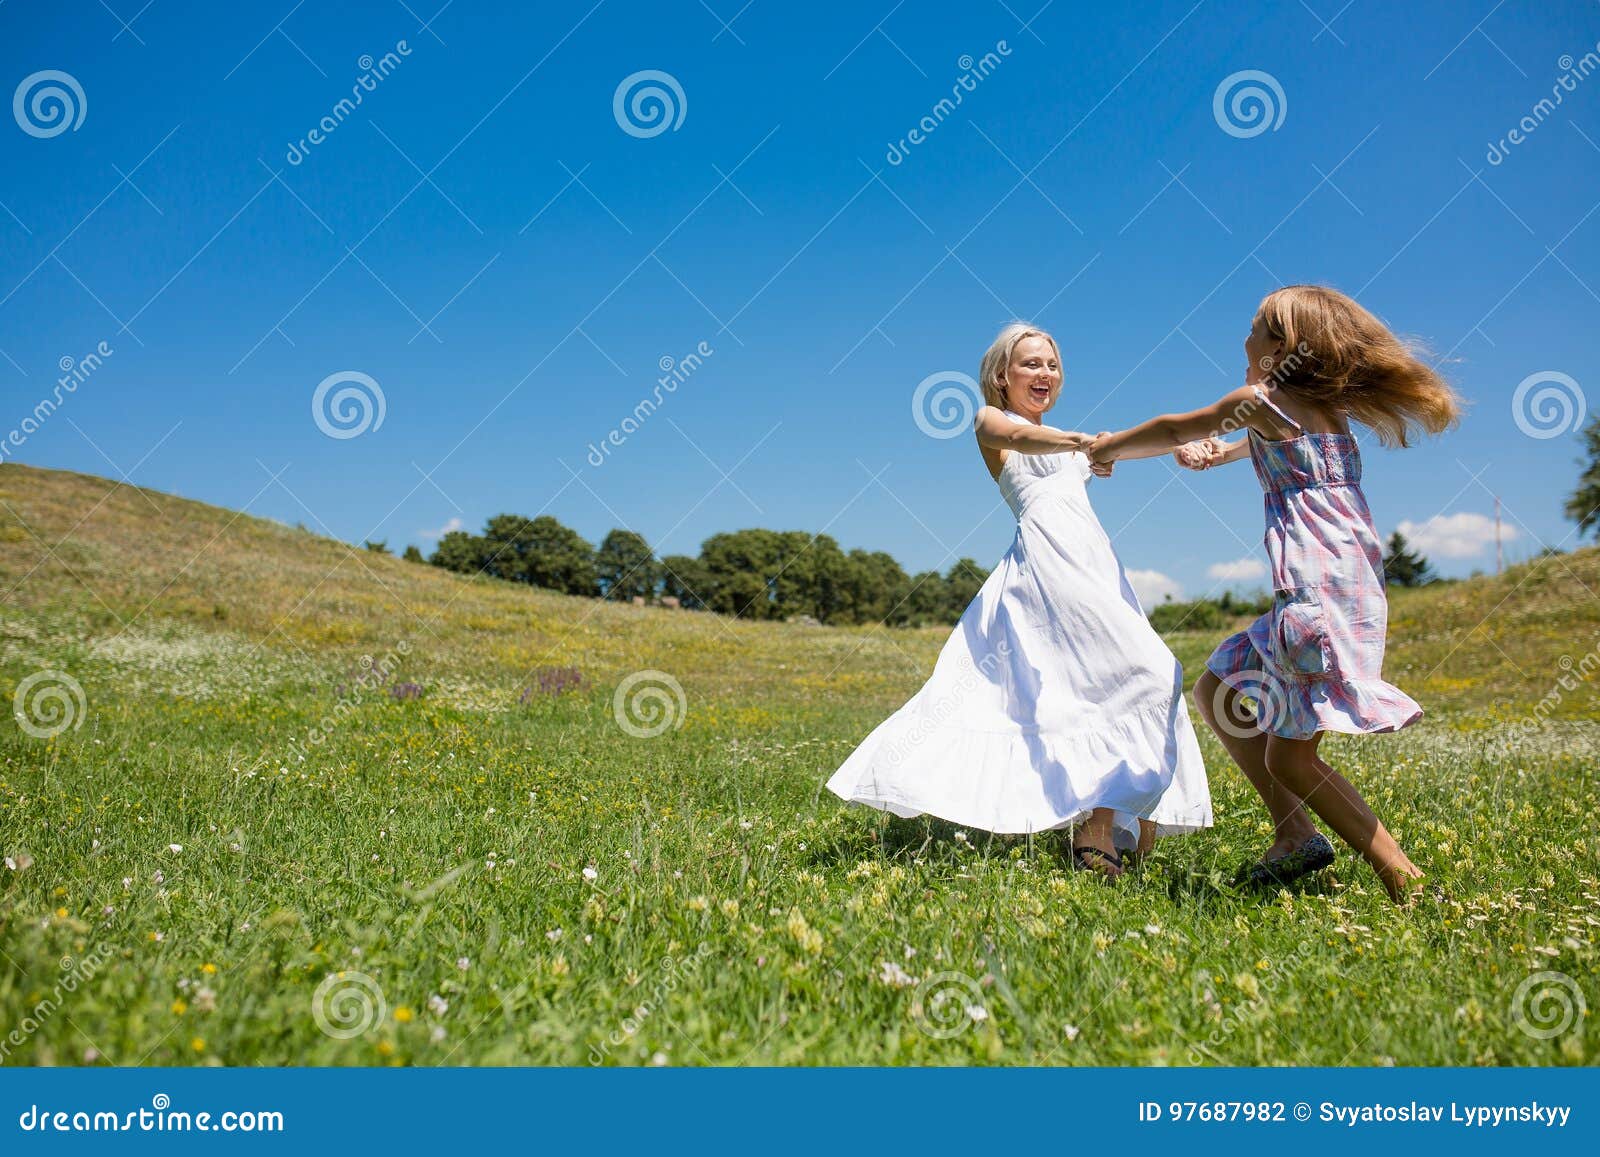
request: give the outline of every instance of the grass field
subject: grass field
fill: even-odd
[[[1111,887],[1069,870],[1060,836],[1003,839],[844,807],[821,786],[858,740],[921,685],[947,632],[752,624],[686,612],[601,604],[412,565],[277,524],[95,477],[0,465],[0,692],[20,709],[0,749],[0,1064],[1593,1064],[1600,881],[1600,551],[1553,556],[1491,578],[1395,594],[1387,673],[1429,710],[1406,734],[1324,744],[1448,898],[1399,913],[1352,854],[1304,891],[1245,896],[1226,885],[1233,868],[1268,843],[1266,816],[1210,735],[1203,736],[1218,825],[1210,834],[1163,842],[1149,866]],[[1216,636],[1171,638],[1192,679]],[[554,668],[577,668],[579,685],[560,692]]]

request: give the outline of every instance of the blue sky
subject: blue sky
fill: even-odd
[[[1409,452],[1367,451],[1367,492],[1382,532],[1409,524],[1446,575],[1494,565],[1480,522],[1503,499],[1509,558],[1572,539],[1560,508],[1578,473],[1576,433],[1559,408],[1517,422],[1513,397],[1527,379],[1593,411],[1600,403],[1600,81],[1582,62],[1600,49],[1600,6],[1592,2],[1347,3],[1095,5],[981,2],[786,5],[770,0],[517,6],[419,0],[340,4],[10,0],[0,6],[0,81],[24,100],[0,126],[0,374],[10,428],[54,391],[62,359],[113,351],[7,459],[102,474],[358,540],[410,542],[505,511],[553,514],[596,542],[614,525],[638,530],[662,553],[694,553],[707,535],[748,526],[828,532],[844,546],[888,550],[913,572],[969,556],[993,566],[1015,530],[969,436],[928,437],[911,410],[917,385],[938,372],[972,373],[997,328],[1019,315],[1054,331],[1069,372],[1052,424],[1097,430],[1204,403],[1243,379],[1242,341],[1258,298],[1282,282],[1329,282],[1435,349],[1472,407],[1460,430]],[[1261,505],[1249,467],[1181,477],[1160,461],[1127,464],[1093,492],[1102,519],[1147,592],[1255,585]],[[356,437],[329,437],[311,410],[319,383],[348,370],[377,383],[384,415]],[[589,454],[700,344],[711,351],[597,467]],[[671,77],[672,128],[630,112],[623,81],[644,71]],[[1230,76],[1268,73],[1274,128],[1230,116]],[[73,129],[29,104],[61,71],[83,93]],[[935,111],[966,76],[959,107]]]

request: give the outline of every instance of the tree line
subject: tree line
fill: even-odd
[[[958,559],[944,574],[931,570],[910,575],[885,551],[843,550],[831,536],[752,528],[706,538],[697,557],[680,554],[657,557],[647,541],[633,530],[612,529],[597,548],[553,517],[503,514],[489,519],[480,535],[458,530],[446,533],[426,560],[414,546],[403,557],[461,573],[484,575],[566,593],[617,601],[674,601],[682,607],[759,620],[809,618],[827,625],[880,623],[894,627],[956,623],[990,573],[971,558]]]

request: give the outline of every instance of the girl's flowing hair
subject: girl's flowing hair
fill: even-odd
[[[1463,402],[1450,385],[1418,356],[1417,348],[1397,337],[1377,318],[1345,294],[1323,286],[1297,285],[1280,288],[1263,299],[1257,314],[1269,333],[1283,342],[1285,354],[1268,375],[1273,383],[1316,405],[1342,412],[1374,430],[1383,446],[1409,447],[1418,429],[1434,435],[1458,423]]]
[[[985,403],[1002,410],[1006,409],[1005,386],[1001,379],[1009,365],[1016,345],[1025,338],[1036,336],[1046,339],[1054,350],[1058,365],[1063,365],[1059,347],[1051,334],[1026,323],[1014,322],[1004,327],[982,358],[979,380]]]

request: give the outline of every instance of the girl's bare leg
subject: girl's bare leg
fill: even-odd
[[[1254,786],[1269,811],[1274,825],[1275,839],[1264,858],[1270,860],[1286,855],[1301,847],[1318,832],[1302,805],[1302,799],[1268,770],[1267,757],[1268,736],[1260,732],[1247,736],[1239,734],[1241,727],[1236,721],[1246,718],[1239,705],[1240,693],[1207,669],[1200,676],[1193,692],[1196,708],[1235,762]],[[1219,714],[1228,726],[1218,725]],[[1336,774],[1324,764],[1327,773]]]
[[[1298,796],[1322,820],[1367,860],[1395,902],[1405,904],[1417,894],[1423,874],[1408,858],[1356,790],[1342,775],[1316,756],[1321,737],[1321,732],[1307,741],[1268,736],[1265,763],[1268,772]]]

